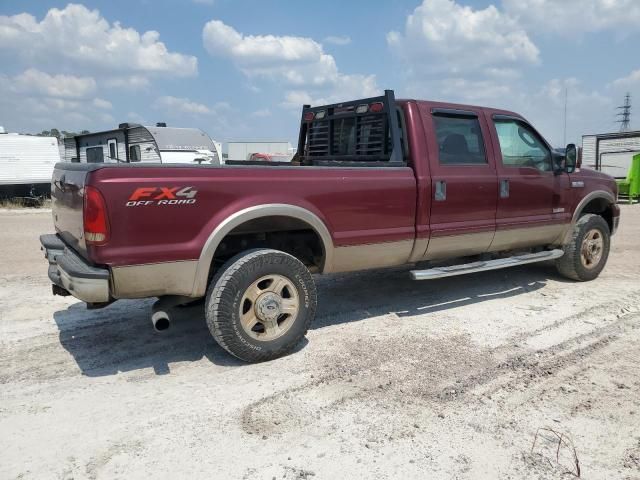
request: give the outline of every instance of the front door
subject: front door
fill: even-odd
[[[110,139],[107,141],[108,149],[108,162],[117,162],[119,161],[118,156],[118,150],[117,139],[113,138],[114,139]]]
[[[491,143],[483,140],[489,139],[488,126],[480,111],[466,111],[436,108],[422,114],[427,132],[429,159],[431,169],[432,195],[430,218],[431,235],[424,259],[432,259],[471,255],[486,252],[491,244],[495,231],[495,217],[497,197],[497,180]]]
[[[491,251],[496,251],[534,246],[554,243],[562,232],[566,223],[568,214],[555,192],[561,192],[567,187],[568,177],[566,173],[558,174],[554,173],[552,152],[549,146],[533,128],[521,119],[500,115],[493,115],[486,119],[492,124],[499,185],[499,192],[496,219],[496,234],[491,246]]]

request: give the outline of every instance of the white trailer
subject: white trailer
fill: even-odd
[[[630,132],[620,132],[583,136],[582,163],[585,167],[594,168],[617,178],[625,178],[634,156],[640,153],[640,131],[632,131]]]
[[[50,193],[51,178],[55,164],[60,161],[58,142],[55,137],[44,137],[25,135],[14,133],[4,133],[3,128],[0,132],[0,193],[3,197],[20,196],[32,196]]]
[[[122,123],[116,129],[73,136],[65,138],[65,160],[75,163],[112,163],[125,162],[130,163],[143,162],[168,164],[172,163],[207,164],[218,165],[222,163],[222,152],[221,143],[213,141],[204,131],[194,128],[182,128],[166,127],[166,123],[159,123],[155,126],[143,126],[138,124]]]

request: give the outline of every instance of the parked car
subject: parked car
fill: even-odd
[[[250,155],[249,160],[251,162],[263,161],[276,162],[290,162],[293,156],[292,154],[278,153],[254,153]]]
[[[151,314],[156,330],[169,327],[169,307],[206,297],[205,315],[211,334],[224,349],[244,361],[265,361],[291,352],[304,336],[316,313],[317,294],[312,273],[325,274],[430,262],[409,272],[414,280],[431,279],[555,259],[561,275],[583,282],[597,277],[607,262],[611,236],[618,226],[617,187],[612,177],[595,171],[576,168],[576,146],[569,144],[563,154],[557,151],[519,114],[490,108],[414,100],[395,100],[391,90],[385,96],[316,107],[304,106],[296,161],[286,166],[265,161],[264,166],[178,166],[83,164],[57,164],[53,177],[53,213],[56,233],[42,236],[54,293],[75,296],[93,308],[105,306],[118,299],[160,297]]]

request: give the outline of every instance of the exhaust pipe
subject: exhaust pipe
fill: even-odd
[[[181,296],[164,296],[154,303],[152,310],[151,320],[155,331],[162,332],[168,330],[171,324],[171,316],[168,311],[171,308],[176,306],[193,300],[192,298]]]
[[[166,311],[156,311],[152,314],[151,318],[155,331],[160,332],[166,331],[170,327],[171,323],[169,315]]]

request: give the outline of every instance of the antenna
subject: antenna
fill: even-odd
[[[629,92],[625,96],[624,104],[616,108],[622,111],[616,114],[616,116],[621,118],[615,122],[620,124],[620,132],[626,132],[630,130],[631,106],[631,96]]]
[[[567,144],[566,140],[567,134],[567,111],[568,91],[568,87],[565,86],[565,90],[564,109],[564,130],[563,145]]]

